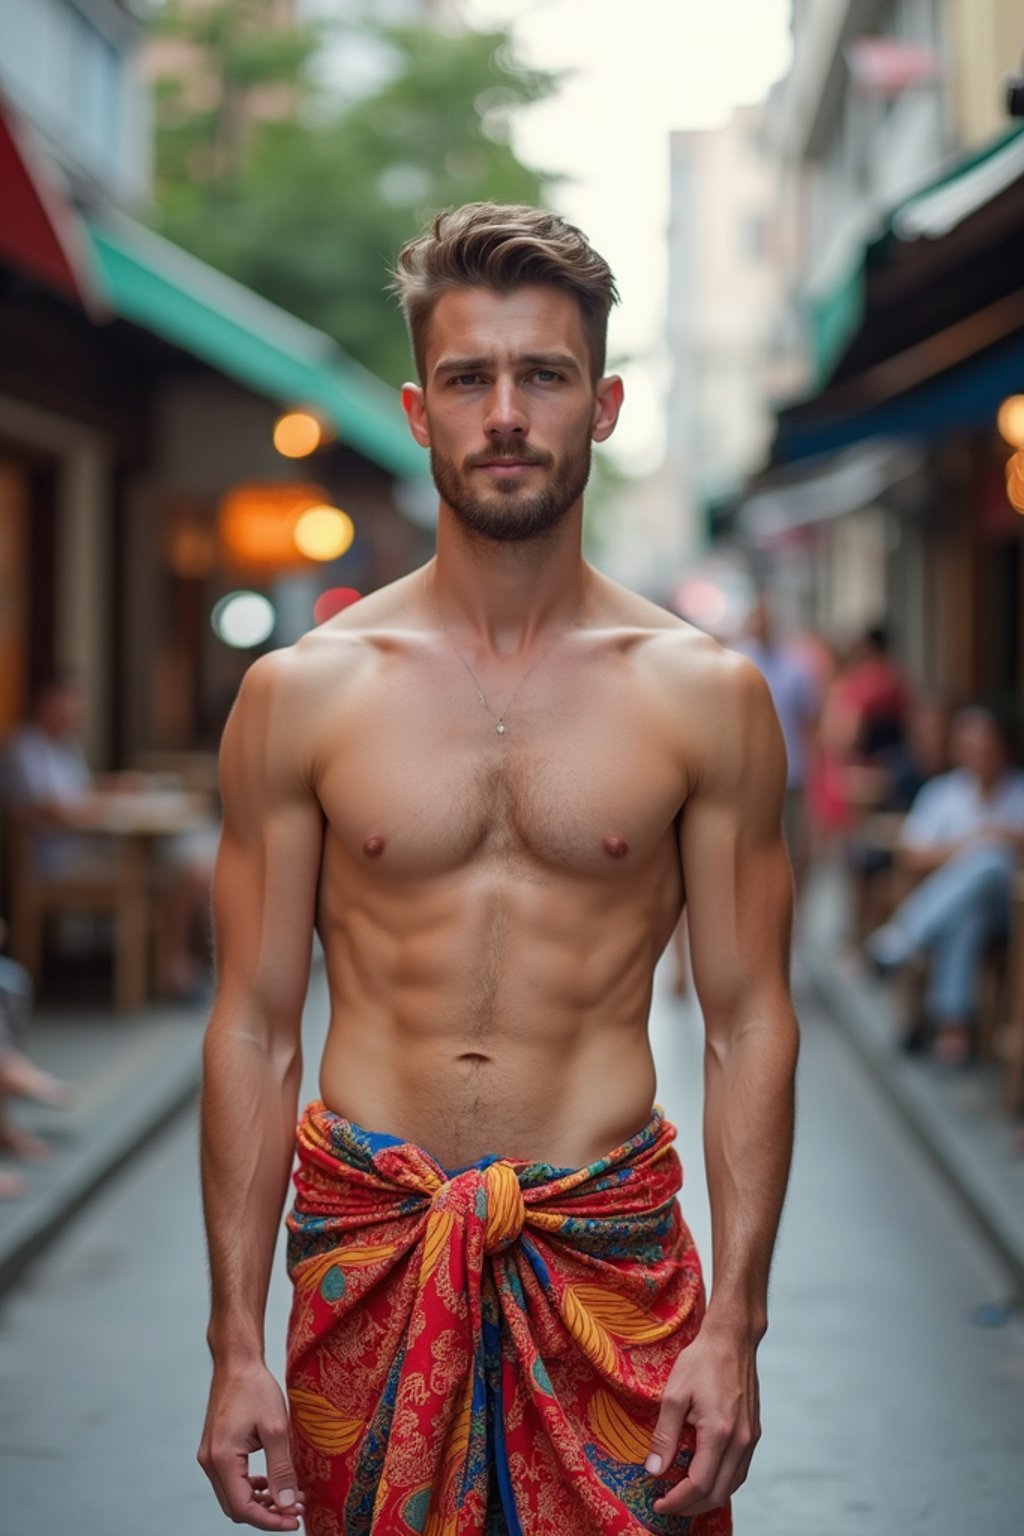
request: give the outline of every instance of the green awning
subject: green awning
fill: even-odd
[[[947,163],[940,174],[906,198],[887,214],[882,239],[892,236],[902,240],[942,236],[1024,174],[1024,124],[1017,123],[979,148]]]
[[[860,249],[853,264],[830,290],[819,298],[809,299],[809,331],[814,384],[823,383],[863,320],[865,296],[865,253]]]
[[[809,300],[808,326],[814,385],[823,386],[864,319],[867,275],[883,260],[890,245],[920,238],[941,236],[1024,174],[1024,125],[1016,124],[980,147],[953,158],[936,174],[885,214],[878,232],[865,244],[857,247],[841,277],[825,292]]]
[[[325,412],[341,440],[398,478],[422,478],[427,474],[427,455],[411,440],[397,393],[343,352],[331,338],[148,229],[124,217],[87,220],[102,284],[114,313],[186,351],[258,393],[287,406],[315,405]]]

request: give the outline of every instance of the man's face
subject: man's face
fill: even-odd
[[[441,498],[467,530],[497,542],[526,541],[556,527],[580,500],[589,475],[591,442],[611,435],[621,398],[621,383],[615,378],[592,382],[590,359],[578,304],[572,294],[548,285],[528,285],[503,294],[484,287],[446,291],[434,308],[426,337],[423,387],[406,386],[402,396],[414,435],[430,451],[432,473]]]
[[[955,726],[953,755],[956,762],[973,774],[985,785],[998,781],[1007,766],[1008,756],[999,732],[985,717],[969,712],[957,720]]]
[[[80,692],[76,687],[55,686],[45,690],[39,700],[39,718],[43,728],[55,737],[74,737],[80,728],[83,712],[83,700]]]

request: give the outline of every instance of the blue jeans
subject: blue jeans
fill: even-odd
[[[1011,880],[1017,858],[1009,846],[995,842],[974,847],[954,857],[927,877],[895,912],[892,920],[914,949],[931,952],[926,1007],[930,1019],[937,1024],[965,1022],[975,1010],[979,967],[989,940],[1005,934],[1009,924]]]

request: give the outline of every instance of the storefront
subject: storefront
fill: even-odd
[[[1024,678],[1024,615],[1021,549],[1024,521],[1009,488],[1016,438],[1001,436],[997,424],[1004,403],[1024,393],[1024,135],[1017,128],[893,210],[829,313],[845,314],[845,340],[828,376],[813,396],[780,410],[770,466],[753,481],[733,520],[732,533],[754,552],[762,567],[800,587],[793,599],[805,619],[842,639],[858,626],[885,619],[918,682],[952,698],[983,697],[1006,703],[1019,695]]]
[[[3,185],[19,188],[0,214],[0,734],[22,716],[33,681],[62,665],[76,668],[87,688],[86,749],[96,765],[124,763],[149,750],[214,744],[240,677],[258,647],[286,643],[314,623],[316,599],[336,587],[366,591],[410,568],[428,549],[426,459],[408,435],[397,397],[322,334],[111,209],[83,216],[50,180],[8,111],[0,121]],[[347,542],[308,556],[289,541],[237,537],[239,505],[250,529],[297,514],[324,506],[347,528]],[[229,644],[210,627],[218,603],[240,588],[264,600],[272,626],[258,642]],[[288,457],[274,445],[280,414],[301,408],[317,423],[317,440],[302,459]]]

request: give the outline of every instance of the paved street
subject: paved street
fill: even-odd
[[[826,1020],[805,1005],[798,1152],[773,1285],[772,1329],[762,1349],[765,1438],[735,1509],[737,1536],[853,1536],[949,1532],[1009,1536],[1018,1531],[1024,1442],[1024,1331],[1017,1324],[985,1331],[971,1320],[974,1307],[1006,1295],[1006,1279],[975,1243],[966,1220]],[[94,1203],[28,1274],[0,1311],[0,1472],[3,1536],[64,1530],[79,1536],[211,1536],[227,1527],[193,1460],[208,1370],[203,1343],[205,1284],[196,1193],[194,1116],[185,1115]],[[699,1035],[691,1010],[668,999],[662,973],[653,1017],[664,1104],[679,1125],[688,1178],[685,1208],[704,1251],[709,1247],[699,1150]],[[278,1271],[271,1303],[271,1333],[280,1338],[288,1299]],[[324,1007],[319,979],[311,997],[311,1045]]]

